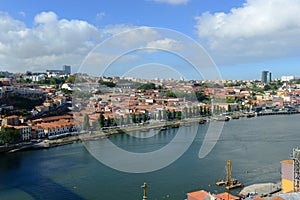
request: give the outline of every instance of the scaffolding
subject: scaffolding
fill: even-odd
[[[294,179],[293,182],[293,192],[300,192],[299,188],[300,178],[300,149],[296,148],[293,148],[292,158],[293,160],[293,170],[294,168],[293,175],[294,175],[293,178]]]

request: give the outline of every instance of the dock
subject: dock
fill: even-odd
[[[262,183],[260,184],[254,184],[243,188],[243,189],[239,194],[242,196],[248,196],[250,200],[251,198],[252,197],[270,197],[274,195],[272,194],[276,194],[280,193],[281,189],[281,183]]]

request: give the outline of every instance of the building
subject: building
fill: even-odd
[[[295,76],[282,76],[281,79],[281,81],[285,82],[289,82],[290,81],[295,80]]]
[[[264,83],[268,83],[272,81],[272,75],[270,71],[262,71],[261,78],[261,82]]]
[[[65,65],[64,64],[63,69],[65,74],[67,75],[71,74],[71,66]]]
[[[293,191],[294,181],[294,169],[293,160],[282,160],[281,163],[281,173],[282,191],[285,193],[291,192]]]
[[[12,127],[19,131],[19,133],[21,136],[22,141],[27,141],[31,139],[31,127],[29,126],[16,126]]]
[[[219,194],[212,194],[204,190],[199,190],[201,191],[192,192],[187,194],[187,200],[239,200],[239,197],[237,197],[226,192]]]
[[[49,77],[50,73],[51,74],[68,75],[71,74],[71,66],[64,65],[62,70],[46,70],[46,71]]]
[[[11,115],[13,116],[8,116],[3,118],[2,121],[2,126],[6,126],[8,125],[15,126],[19,125],[19,117],[15,115]]]

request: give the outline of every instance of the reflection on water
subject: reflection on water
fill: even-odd
[[[233,175],[246,185],[259,182],[274,182],[280,180],[280,160],[288,159],[292,148],[297,146],[300,142],[299,131],[299,123],[300,115],[286,116],[269,116],[257,118],[232,120],[225,124],[222,134],[217,144],[211,153],[203,159],[198,159],[198,153],[208,126],[207,124],[200,125],[196,138],[186,153],[170,166],[154,172],[138,174],[123,173],[112,169],[100,163],[91,156],[81,143],[75,143],[71,145],[62,146],[45,150],[22,152],[11,154],[4,154],[0,156],[0,199],[121,199],[141,199],[142,191],[140,187],[146,181],[148,185],[149,199],[185,199],[187,192],[203,189],[213,192],[223,192],[224,188],[214,186],[214,183],[225,176],[226,159],[232,160]],[[160,149],[171,141],[176,133],[176,129],[170,128],[148,138],[138,138],[125,135],[116,135],[109,138],[113,143],[129,151],[136,152],[146,152]],[[187,133],[191,127],[185,127]],[[96,141],[91,143],[96,145],[100,143]],[[146,132],[137,133],[143,136]],[[232,190],[234,194],[240,190]]]

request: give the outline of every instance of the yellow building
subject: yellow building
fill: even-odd
[[[281,173],[282,191],[285,193],[292,192],[294,188],[294,169],[293,160],[282,160],[281,163]]]

